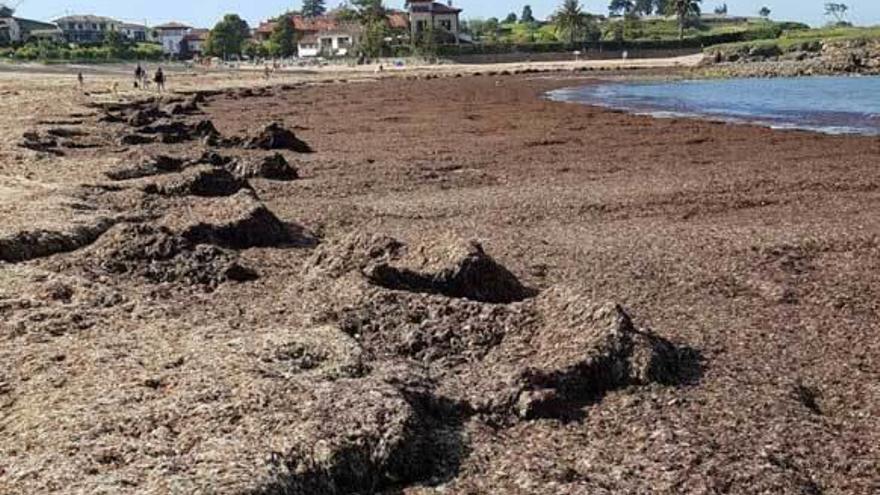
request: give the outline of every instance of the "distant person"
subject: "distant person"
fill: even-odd
[[[267,64],[264,68],[264,76],[266,80],[269,80],[271,75],[270,70],[270,68]]]
[[[143,80],[145,79],[146,73],[142,66],[138,62],[135,72],[135,80],[134,85],[135,89],[136,89],[143,85]]]
[[[158,67],[154,77],[154,81],[157,87],[157,91],[161,93],[165,91],[166,78],[163,71],[161,67]]]
[[[627,61],[629,56],[629,54],[627,50],[624,50],[622,53],[622,57],[623,61]]]
[[[83,91],[84,91],[84,77],[82,72],[79,72],[77,76],[77,78],[80,90]]]

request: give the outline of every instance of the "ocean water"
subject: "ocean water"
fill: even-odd
[[[740,79],[661,82],[611,83],[564,89],[551,92],[548,96],[553,100],[590,104],[661,117],[694,117],[735,122],[760,124],[776,128],[803,129],[832,134],[880,135],[880,77],[810,77],[806,78]]]

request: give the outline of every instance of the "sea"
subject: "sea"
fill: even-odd
[[[854,134],[876,136],[880,135],[880,77],[868,76],[831,76],[823,77],[756,79],[694,80],[655,82],[613,82],[561,89],[550,93],[549,97],[554,100],[600,106],[660,117],[688,117],[763,125],[780,129],[799,129],[831,134]]]

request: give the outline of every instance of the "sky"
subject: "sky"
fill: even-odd
[[[51,20],[69,13],[102,15],[128,21],[154,24],[172,20],[184,21],[198,27],[210,27],[225,13],[237,13],[254,25],[267,18],[291,8],[299,8],[302,0],[77,0],[0,0],[0,3],[19,4],[17,15],[38,20]],[[815,25],[824,24],[827,20],[823,15],[823,6],[826,0],[703,0],[704,11],[712,11],[714,7],[726,1],[731,15],[755,15],[760,8],[766,5],[772,10],[774,19],[795,20]],[[543,18],[553,12],[562,0],[454,0],[454,4],[463,9],[465,18],[505,17],[508,12],[520,13],[524,4],[530,3],[537,18]],[[858,24],[880,24],[880,0],[842,0],[850,6],[850,20]],[[609,0],[587,0],[582,2],[590,12],[605,12]],[[404,0],[386,0],[386,6],[401,7]],[[327,0],[328,7],[338,5],[341,0]]]

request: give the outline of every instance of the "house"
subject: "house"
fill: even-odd
[[[311,57],[324,56],[328,57],[349,55],[361,36],[363,29],[357,22],[341,20],[331,13],[329,15],[311,18],[297,15],[291,17],[294,29],[298,37],[298,53],[300,57]],[[255,31],[255,38],[260,41],[268,41],[276,26],[276,22],[268,21],[261,24]]]
[[[103,43],[108,32],[119,31],[122,24],[121,22],[107,17],[88,15],[74,15],[60,18],[53,21],[61,30],[65,39],[69,42],[74,43]]]
[[[204,54],[210,30],[206,29],[193,29],[183,37],[181,49],[181,54],[184,56],[200,56]]]
[[[351,51],[356,39],[358,39],[360,32],[359,26],[352,25],[350,26],[341,26],[336,29],[305,35],[298,41],[298,52],[300,57],[312,57],[323,56],[328,57],[348,55]]]
[[[8,7],[0,6],[0,46],[13,43],[20,43],[28,41],[32,39],[40,39],[57,40],[61,38],[61,33],[56,25],[39,21],[20,18],[14,16],[14,10]]]
[[[119,28],[119,30],[127,40],[134,42],[146,42],[151,39],[150,30],[144,25],[129,23],[122,23]]]
[[[445,4],[429,0],[407,0],[407,5],[409,16],[409,22],[412,38],[416,39],[427,31],[439,31],[449,33],[458,41],[460,32],[460,15],[462,10],[452,6],[452,2]]]
[[[185,36],[192,31],[192,27],[182,23],[176,22],[164,23],[153,28],[156,34],[157,40],[162,46],[164,54],[172,56],[180,56],[183,41]]]

